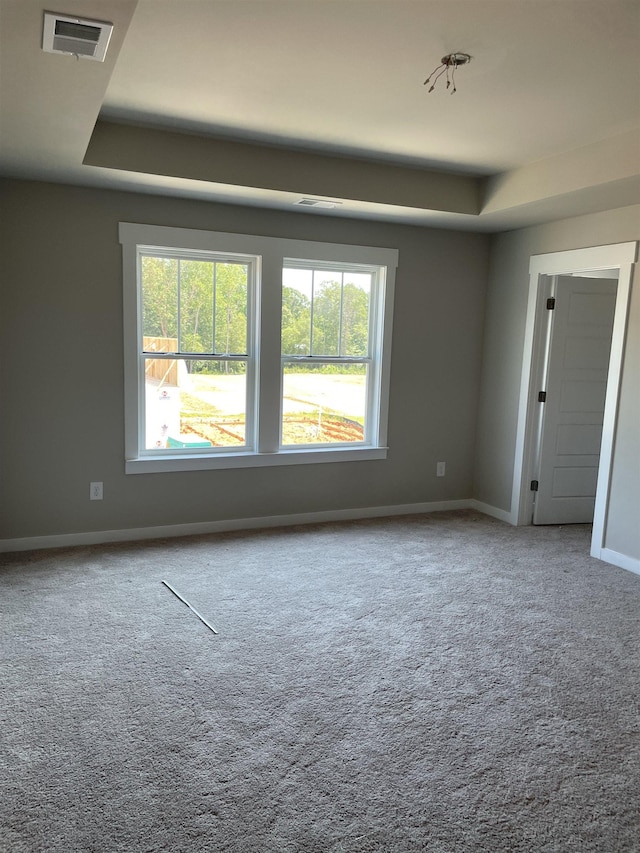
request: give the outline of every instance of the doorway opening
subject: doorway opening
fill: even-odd
[[[601,424],[558,423],[558,417],[547,437],[548,447],[569,449],[573,457],[584,456],[582,467],[564,463],[556,467],[567,469],[555,476],[558,492],[586,492],[589,483],[596,485],[589,516],[593,516],[592,555],[599,556],[602,549],[610,480],[612,457],[632,271],[638,245],[634,242],[532,256],[530,263],[530,282],[518,419],[511,514],[512,522],[520,525],[533,523],[536,488],[540,491],[539,471],[544,470],[553,491],[553,464],[544,459],[546,401],[539,396],[546,391],[547,380],[552,378],[570,403],[565,409],[578,410],[580,398],[590,410],[598,390],[602,399]],[[549,301],[560,296],[568,312],[581,315],[589,302],[597,317],[600,308],[606,315],[605,303],[609,298],[611,314],[610,332],[606,332],[608,350],[604,357],[607,367],[598,375],[587,377],[584,384],[571,386],[571,374],[558,378],[553,360],[553,326],[562,326],[547,307]],[[570,342],[567,371],[580,355],[594,359],[583,351],[591,346],[580,340]],[[580,284],[578,291],[589,294],[588,300],[580,295],[571,303],[572,279]],[[599,442],[599,453],[575,454],[575,442],[582,442],[585,449],[592,451]],[[611,293],[615,287],[614,298],[598,295],[598,288],[608,288]],[[599,324],[603,331],[608,321],[592,324],[586,336]],[[542,514],[536,523],[571,523],[567,521],[542,521]],[[604,345],[601,338],[598,346],[601,362]],[[589,279],[600,284],[589,287]],[[566,413],[560,412],[560,422]]]

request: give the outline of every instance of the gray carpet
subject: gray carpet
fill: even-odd
[[[513,528],[475,513],[462,512],[4,556],[0,570],[2,667],[0,783],[0,850],[4,853],[157,853],[452,853],[514,851],[542,853],[617,853],[640,850],[640,642],[640,577],[589,558],[589,527]],[[220,632],[215,636],[161,582],[173,584]]]

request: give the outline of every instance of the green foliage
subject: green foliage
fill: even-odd
[[[246,264],[144,256],[142,260],[142,315],[144,336],[178,339],[178,351],[185,353],[243,354],[247,352],[247,287],[248,269]],[[338,280],[315,281],[313,301],[299,289],[284,285],[282,293],[282,352],[286,355],[309,356],[364,356],[368,355],[369,291],[348,281],[348,274],[336,273]],[[188,371],[202,373],[236,373],[245,371],[245,363],[192,359],[187,362]],[[345,373],[365,373],[365,365],[324,365],[299,365],[296,369],[301,372]]]
[[[149,257],[142,257],[142,297],[143,319],[143,334],[147,336],[172,338],[177,337],[177,289],[178,263],[176,259]]]
[[[284,371],[285,374],[296,374],[303,373],[307,374],[338,375],[362,375],[366,374],[367,368],[367,364],[323,363],[316,364],[306,363],[295,363],[285,364]]]
[[[342,354],[352,356],[363,356],[368,354],[369,316],[369,294],[360,288],[346,282],[344,289],[342,315]]]
[[[142,270],[143,335],[153,337],[178,338],[178,351],[195,353],[244,354],[247,350],[247,266],[243,264],[156,257],[142,257]],[[187,362],[189,371],[200,372],[234,373],[244,371],[244,365],[231,362],[211,362],[203,360],[191,360]]]
[[[240,354],[247,352],[247,267],[239,264],[218,263],[216,267],[215,351],[219,353]]]
[[[343,284],[339,281],[325,281],[315,285],[313,302],[313,328],[311,328],[312,319],[311,300],[298,289],[283,285],[282,304],[282,352],[286,355],[343,356],[364,356],[368,355],[369,292],[347,281]]]
[[[282,353],[290,355],[309,355],[311,311],[310,301],[305,295],[295,288],[283,286],[282,299]]]
[[[213,335],[212,331],[214,295],[214,265],[208,262],[180,260],[180,338],[179,347],[181,351],[194,352],[213,352]]]
[[[315,288],[313,303],[312,356],[340,356],[340,324],[341,302],[341,286],[339,282],[323,282]]]

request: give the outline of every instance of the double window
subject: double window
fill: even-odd
[[[393,281],[398,254],[395,250],[167,228],[120,223],[124,265],[126,468],[129,473],[380,458],[386,456],[386,430]]]

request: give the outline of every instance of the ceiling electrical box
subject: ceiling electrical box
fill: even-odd
[[[110,23],[78,18],[56,13],[44,12],[44,20],[42,49],[46,52],[72,55],[78,58],[95,60],[103,63],[114,26]]]

